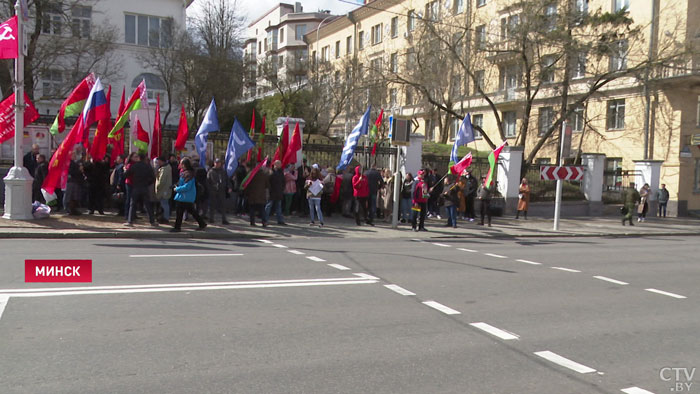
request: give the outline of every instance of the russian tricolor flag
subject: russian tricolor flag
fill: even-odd
[[[106,120],[110,117],[110,112],[108,106],[106,96],[103,87],[99,78],[98,77],[91,90],[87,99],[81,115],[82,118],[83,136],[82,140],[87,144],[88,136],[88,131],[90,126],[97,121]]]

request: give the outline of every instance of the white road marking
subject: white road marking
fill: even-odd
[[[542,265],[541,263],[528,260],[520,259],[519,259],[515,261],[521,262],[526,264],[535,265]]]
[[[0,319],[9,300],[10,296],[8,295],[0,294]]]
[[[636,387],[628,387],[630,388],[621,389],[622,392],[629,394],[653,394],[655,393]]]
[[[426,242],[420,239],[411,239],[411,241],[418,242]]]
[[[435,301],[426,301],[422,303],[424,304],[435,309],[440,311],[446,314],[451,315],[461,314],[462,313],[458,311],[448,307]]]
[[[446,244],[440,243],[432,243],[433,245],[443,247],[449,247],[451,246]]]
[[[262,239],[259,239],[255,240],[266,244],[272,244],[275,243],[269,240],[263,239]]]
[[[313,261],[320,262],[325,262],[326,260],[320,258],[315,256],[307,256],[306,258]]]
[[[378,282],[374,280],[366,280],[351,278],[341,278],[341,280],[293,281],[270,283],[241,282],[244,284],[217,285],[201,286],[203,285],[170,287],[151,287],[112,289],[96,290],[66,291],[53,291],[11,294],[12,297],[46,297],[55,296],[78,295],[115,294],[149,293],[160,292],[193,291],[218,290],[248,289],[261,288],[274,288],[295,287],[318,286],[344,285],[365,284],[372,284]]]
[[[482,322],[475,323],[471,323],[470,325],[483,331],[500,338],[504,340],[515,340],[519,339],[519,336],[515,334],[509,332],[490,325],[486,323]]]
[[[620,285],[628,285],[629,283],[621,281],[603,276],[593,276],[594,278],[605,281],[613,283]]]
[[[288,247],[280,244],[272,244],[273,247],[282,248],[286,248]]]
[[[397,285],[392,284],[388,285],[383,286],[397,293],[402,295],[407,296],[415,295],[416,294]]]
[[[581,271],[573,269],[566,268],[560,267],[550,267],[553,269],[569,272],[578,273],[582,272]]]
[[[228,253],[226,254],[176,254],[154,255],[131,255],[128,257],[135,258],[168,257],[213,257],[236,256],[244,256],[240,253]]]
[[[684,299],[688,297],[681,295],[656,289],[650,288],[648,289],[644,289],[647,291],[659,294],[668,296],[679,299]]]
[[[328,266],[335,268],[339,270],[350,270],[350,268],[344,266],[339,264],[328,264]]]
[[[289,252],[296,255],[303,255],[306,253],[296,250],[288,250],[288,252]]]
[[[550,351],[541,351],[533,353],[549,361],[572,370],[583,374],[587,373],[596,372],[596,370],[563,357],[557,354]]]
[[[356,273],[352,274],[355,275],[361,278],[369,280],[379,280],[380,278],[367,274],[363,273]]]
[[[496,254],[488,253],[484,253],[484,255],[497,258],[507,258],[507,256],[500,255]]]
[[[470,249],[462,248],[458,248],[456,249],[461,251],[474,253],[478,251]]]

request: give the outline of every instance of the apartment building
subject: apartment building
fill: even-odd
[[[561,109],[563,87],[567,86],[567,105],[571,110],[567,120],[572,135],[570,149],[564,160],[572,160],[580,153],[601,153],[606,155],[606,187],[617,188],[635,180],[623,174],[635,170],[635,160],[661,160],[661,183],[665,183],[671,194],[670,211],[681,215],[700,210],[700,41],[700,3],[692,0],[646,1],[614,0],[573,0],[546,2],[516,2],[512,0],[374,0],[306,35],[310,60],[338,65],[336,74],[351,58],[356,81],[372,81],[372,73],[390,76],[353,94],[397,114],[412,116],[428,140],[439,140],[441,130],[450,133],[448,143],[458,128],[459,120],[437,106],[445,106],[460,114],[471,113],[473,123],[481,127],[496,145],[504,138],[512,145],[524,145],[526,159],[529,152],[536,150],[532,162],[551,163],[556,161],[559,147],[558,130],[553,127]],[[537,54],[527,53],[537,61],[524,63],[511,36],[533,22],[540,31],[555,30],[562,19],[558,15],[574,16],[569,22],[574,35],[588,33],[577,30],[577,18],[594,18],[605,13],[630,18],[627,30],[609,42],[589,42],[577,52],[565,55],[554,40],[536,47]],[[356,121],[357,109],[349,105],[330,129],[341,135],[347,123]],[[472,146],[480,150],[491,149],[482,135]],[[542,3],[537,11],[522,9],[530,3]],[[431,52],[425,49],[437,41],[439,50]],[[650,59],[654,62],[654,67],[639,67]],[[382,95],[372,95],[370,89],[384,90]],[[431,101],[420,90],[427,86]],[[426,41],[426,30],[433,35]],[[451,50],[453,56],[441,57]]]
[[[280,3],[250,23],[247,29],[247,37],[244,43],[244,56],[246,67],[244,82],[243,101],[250,101],[272,95],[276,93],[274,83],[302,86],[306,83],[307,75],[307,46],[303,39],[305,35],[316,28],[322,21],[333,19],[329,12],[304,12],[300,2],[294,4]]]

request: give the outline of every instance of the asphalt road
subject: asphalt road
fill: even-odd
[[[4,242],[0,264],[0,393],[553,393],[700,393],[700,248],[697,236],[616,239],[438,240],[305,239],[228,241],[210,240],[16,240]],[[24,283],[24,259],[93,259],[92,284]]]

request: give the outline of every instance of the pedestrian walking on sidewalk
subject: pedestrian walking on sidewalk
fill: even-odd
[[[645,183],[642,187],[639,192],[640,197],[640,201],[639,205],[637,209],[638,218],[638,222],[644,222],[646,219],[646,215],[648,211],[648,198],[650,193],[650,189],[649,185]]]
[[[526,178],[522,178],[522,180],[519,189],[519,197],[516,216],[515,219],[519,219],[519,214],[523,211],[524,219],[527,220],[527,213],[529,205],[531,189]]]
[[[180,232],[185,211],[187,212],[198,222],[199,230],[204,230],[207,224],[198,213],[195,208],[194,203],[196,199],[196,188],[194,176],[194,168],[188,158],[183,158],[179,163],[180,173],[179,180],[177,185],[174,189],[175,193],[174,199],[176,203],[176,219],[174,227],[170,232]]]
[[[412,198],[412,227],[413,231],[428,231],[424,226],[425,219],[427,214],[428,206],[428,200],[430,196],[428,185],[425,181],[424,178],[426,174],[424,170],[419,170]]]
[[[622,224],[624,226],[627,220],[631,226],[633,225],[632,214],[635,210],[635,206],[641,199],[639,192],[636,189],[634,183],[630,183],[630,186],[625,193],[624,206],[622,211],[623,215]]]

